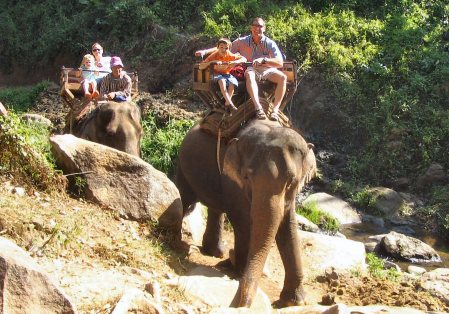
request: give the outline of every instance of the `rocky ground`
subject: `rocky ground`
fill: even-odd
[[[88,243],[107,243],[115,247],[115,251],[129,244],[130,240],[122,241],[118,239],[114,245],[107,238],[121,230],[125,230],[132,235],[131,229],[134,229],[137,237],[151,239],[152,235],[143,230],[142,226],[113,217],[103,217],[100,219],[113,219],[100,225],[88,220],[83,223],[90,225],[92,234],[83,238],[94,253],[79,254],[79,251],[71,251],[65,248],[62,254],[55,251],[45,255],[34,254],[49,273],[57,279],[68,295],[76,299],[79,307],[90,313],[110,313],[111,301],[106,298],[92,308],[88,305],[91,300],[86,299],[86,294],[79,291],[83,288],[80,282],[82,276],[91,276],[92,266],[107,268],[126,274],[125,268],[113,263],[121,257],[107,255],[114,250],[105,244],[100,246]],[[348,305],[364,305],[379,304],[402,307],[410,307],[425,311],[449,311],[449,307],[440,300],[423,291],[417,282],[392,282],[355,274],[340,275],[336,278],[328,278],[324,275],[317,278],[309,278],[305,286],[309,304],[318,304],[329,305],[335,303],[342,303]],[[218,269],[232,276],[231,271],[219,265],[223,260],[202,255],[197,250],[188,256],[175,256],[152,260],[151,270],[145,269],[148,276],[161,282],[164,296],[161,301],[165,310],[175,312],[183,310],[181,304],[189,304],[181,294],[170,291],[163,283],[171,274],[184,272],[197,265],[207,265]],[[145,115],[150,110],[155,112],[160,119],[179,118],[198,118],[205,108],[199,101],[189,95],[179,98],[174,95],[155,95],[143,94],[139,101]],[[14,200],[17,207],[15,211],[21,210],[21,206],[45,208],[49,203],[51,208],[57,207],[67,212],[58,214],[66,217],[76,211],[85,211],[84,219],[89,219],[89,211],[97,212],[102,210],[93,205],[72,198],[66,199],[69,204],[58,204],[65,199],[52,196],[39,197],[33,196],[25,196],[27,200]],[[63,128],[65,116],[69,110],[61,102],[57,88],[43,93],[31,112],[42,114],[55,123],[55,133],[60,133]],[[276,262],[275,251],[268,262],[271,275],[263,277],[260,285],[272,302],[277,301],[283,282],[283,267]],[[0,216],[0,232],[11,238],[17,233],[19,242],[23,243],[25,231],[17,232],[8,232],[8,224],[3,216],[3,221]],[[191,307],[194,312],[207,312],[208,308],[204,304]],[[228,246],[232,246],[232,234],[228,233],[226,237]],[[105,254],[97,254],[101,247],[105,249]],[[3,186],[8,182],[9,178],[2,178]],[[135,253],[128,251],[124,253],[129,256]],[[0,205],[5,205],[5,198]],[[122,264],[133,264],[128,261]],[[48,212],[43,216],[51,216]],[[3,194],[8,189],[3,188]]]

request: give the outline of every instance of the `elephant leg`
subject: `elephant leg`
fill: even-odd
[[[280,226],[276,237],[276,241],[285,270],[284,285],[280,295],[280,299],[276,303],[276,307],[281,307],[301,305],[305,305],[305,293],[302,283],[304,278],[301,260],[300,249],[300,242],[297,229],[298,229],[295,214],[292,208],[284,218]]]
[[[224,255],[224,244],[222,240],[222,235],[224,227],[224,219],[225,217],[223,213],[215,209],[209,208],[208,211],[207,223],[205,232],[203,236],[202,249],[204,253],[213,256],[222,258]]]
[[[228,216],[232,225],[234,232],[234,260],[233,264],[236,277],[241,277],[247,264],[248,258],[249,245],[250,239],[248,225],[249,227],[249,216],[246,216],[244,211],[242,212],[236,212],[238,213],[232,212],[228,213]]]
[[[250,307],[254,298],[260,277],[269,252],[275,240],[275,238],[280,222],[282,213],[278,211],[269,210],[269,208],[280,208],[276,205],[284,202],[277,196],[267,198],[266,195],[253,195],[252,199],[251,212],[250,239],[249,243],[248,262],[242,277],[240,280],[238,289],[230,307]]]
[[[183,209],[183,216],[184,216],[188,215],[192,210],[193,212],[194,206],[193,206],[197,201],[198,203],[198,198],[191,188],[186,179],[182,171],[178,165],[178,168],[176,176],[176,184],[178,188],[180,195],[182,203]]]

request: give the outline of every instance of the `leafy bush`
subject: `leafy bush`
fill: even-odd
[[[26,112],[30,107],[34,105],[35,100],[40,93],[48,88],[49,84],[49,81],[44,81],[36,85],[29,87],[20,87],[6,88],[0,89],[0,100],[4,105],[13,109],[17,113]]]
[[[369,191],[369,187],[366,187],[361,190],[356,192],[351,195],[351,201],[359,208],[361,208],[370,213],[376,215],[380,216],[381,212],[375,207],[377,200],[377,199],[373,193]]]
[[[48,140],[49,131],[40,125],[26,125],[14,112],[10,112],[8,116],[4,117],[0,116],[0,145],[2,148],[0,151],[0,173],[13,176],[15,180],[28,185],[42,190],[63,192],[65,188],[65,180],[63,176],[55,170],[55,162],[50,150],[50,144]]]
[[[297,206],[296,211],[298,213],[317,225],[323,230],[329,233],[334,234],[338,231],[340,226],[339,222],[335,218],[328,214],[322,211],[318,206],[316,202],[309,202],[302,205]]]
[[[367,253],[366,258],[368,266],[369,272],[373,277],[384,279],[387,279],[391,281],[396,281],[400,278],[401,274],[400,272],[393,268],[385,269],[384,266],[384,261],[373,253]]]
[[[142,126],[144,130],[144,136],[141,142],[142,159],[154,166],[157,169],[165,173],[170,177],[174,177],[176,162],[175,160],[178,154],[179,147],[185,135],[195,121],[183,120],[170,120],[165,125],[157,126],[156,118],[152,115],[148,115],[142,122]]]

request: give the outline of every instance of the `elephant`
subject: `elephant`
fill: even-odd
[[[278,126],[277,122],[266,120],[253,120],[237,133],[236,137],[225,143],[219,143],[217,138],[201,130],[197,123],[186,135],[180,147],[177,166],[176,181],[180,194],[185,215],[194,208],[195,202],[202,202],[208,209],[207,222],[202,244],[202,252],[222,258],[224,250],[221,236],[224,223],[224,215],[226,213],[234,231],[235,272],[240,277],[239,287],[231,305],[235,307],[250,307],[270,249],[275,241],[280,252],[285,271],[284,285],[279,299],[276,303],[280,307],[304,304],[303,275],[295,211],[295,201],[297,193],[316,175],[316,162],[312,144],[308,144],[300,134],[291,128]]]
[[[141,124],[141,114],[138,106],[131,102],[123,102],[119,103],[110,101],[104,103],[100,103],[85,119],[81,121],[74,131],[74,135],[84,139],[99,143],[122,151],[140,157],[140,141],[143,134],[143,130]]]

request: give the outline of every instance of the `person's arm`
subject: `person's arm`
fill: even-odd
[[[238,58],[230,62],[230,64],[232,64],[233,65],[242,63],[247,62],[247,59],[243,56],[242,56],[239,54],[237,54],[237,56]]]
[[[276,57],[265,57],[261,58],[258,58],[253,61],[253,64],[263,65],[263,66],[279,68],[283,67],[283,60]]]
[[[204,50],[199,50],[195,51],[195,56],[200,57],[204,57],[202,56],[208,55],[218,50],[218,48],[216,47],[211,47],[213,48],[202,49]]]
[[[207,68],[211,65],[218,64],[222,63],[220,62],[215,60],[215,58],[214,54],[211,54],[203,61],[199,64],[199,70],[203,70]]]
[[[120,86],[122,90],[114,92],[114,98],[117,96],[125,96],[128,101],[131,100],[131,89],[132,85],[131,78],[127,75],[125,75],[121,81],[121,86]]]

